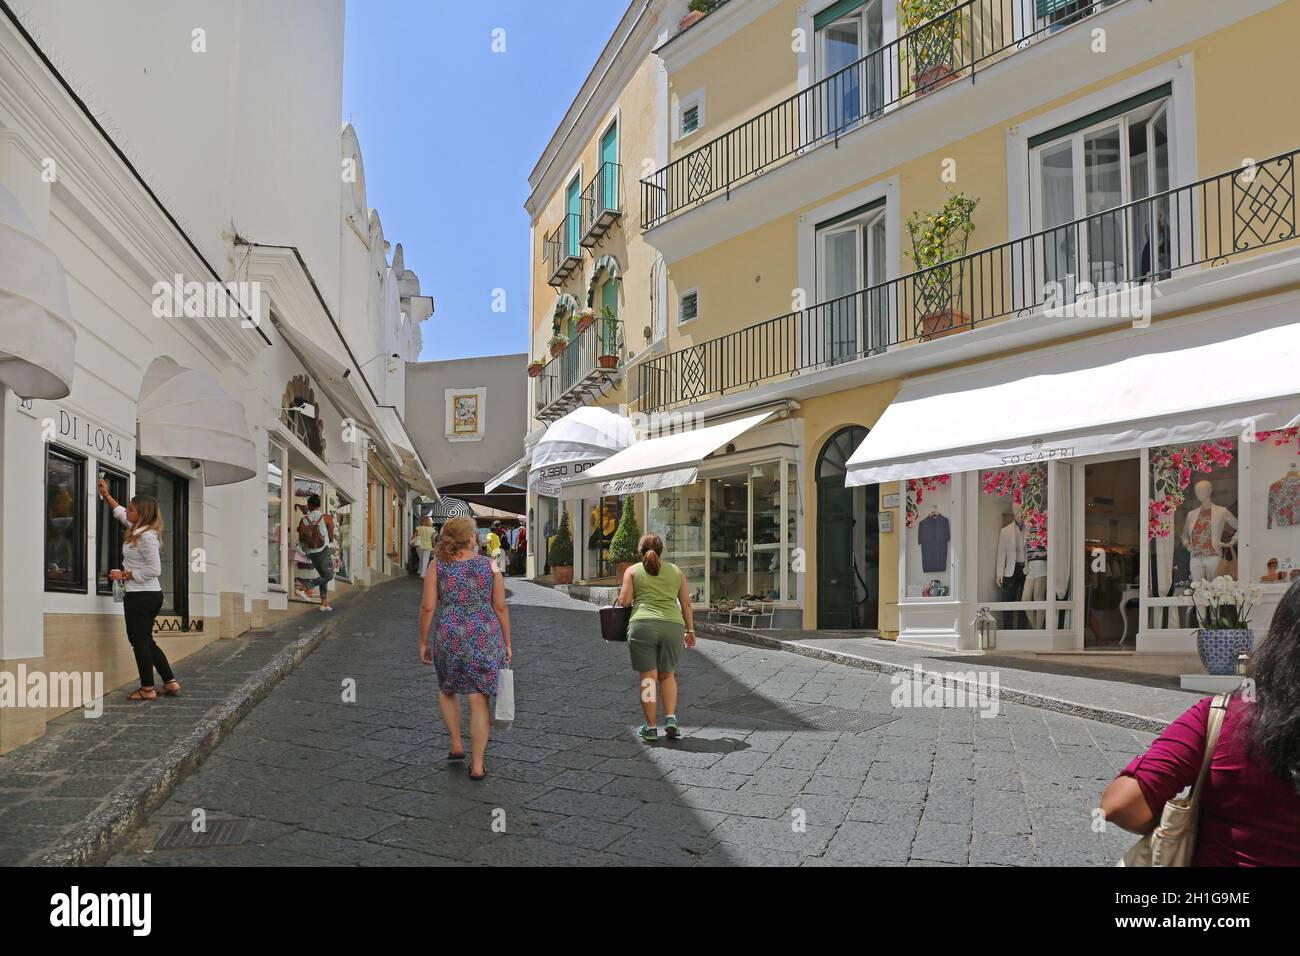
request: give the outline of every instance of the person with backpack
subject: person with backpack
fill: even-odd
[[[332,544],[334,540],[333,517],[322,513],[320,496],[312,493],[307,500],[308,513],[298,522],[298,544],[318,574],[315,584],[320,593],[320,612],[332,611],[328,596],[328,584],[334,577]]]

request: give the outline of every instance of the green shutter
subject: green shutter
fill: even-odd
[[[814,28],[818,31],[830,24],[846,16],[858,8],[865,5],[868,0],[839,0],[814,16]]]
[[[815,229],[819,230],[833,226],[856,217],[871,210],[879,208],[885,205],[886,197],[880,197],[875,200],[825,221],[816,224]]]
[[[1056,11],[1077,3],[1077,0],[1036,0],[1036,13],[1038,18],[1046,18]]]
[[[1076,120],[1030,138],[1028,144],[1030,149],[1058,140],[1109,119],[1117,117],[1150,103],[1171,96],[1173,84],[1169,83],[1134,96]]]

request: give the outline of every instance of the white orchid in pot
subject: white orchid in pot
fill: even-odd
[[[1192,597],[1197,625],[1197,647],[1200,658],[1209,674],[1224,676],[1235,674],[1239,655],[1249,652],[1253,645],[1253,633],[1249,627],[1250,616],[1262,593],[1258,585],[1240,582],[1225,574],[1212,579],[1203,579],[1193,582],[1186,595]]]

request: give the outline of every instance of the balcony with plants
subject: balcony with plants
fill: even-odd
[[[752,118],[683,155],[641,181],[642,226],[649,230],[686,210],[723,194],[730,198],[731,189],[810,152],[821,144],[838,144],[839,138],[962,78],[974,78],[976,73],[1120,0],[916,0],[898,0],[901,35]]]
[[[622,322],[607,308],[599,314],[589,307],[575,314],[571,335],[561,329],[558,318],[548,343],[549,357],[536,359],[529,365],[529,375],[534,381],[534,417],[541,422],[551,422],[580,406],[589,404],[612,389],[621,371],[625,356]]]
[[[1296,150],[1179,187],[1162,191],[978,251],[966,252],[979,200],[956,193],[937,211],[914,214],[908,221],[914,269],[906,275],[639,362],[636,387],[639,411],[650,412],[746,390],[766,382],[808,375],[850,362],[872,362],[877,356],[1016,318],[1035,323],[1129,306],[1135,296],[1159,294],[1159,284],[1196,270],[1223,264],[1297,242]]]

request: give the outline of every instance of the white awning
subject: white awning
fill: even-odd
[[[169,358],[158,358],[149,366],[142,383],[138,408],[138,449],[140,454],[162,458],[195,460],[202,464],[205,485],[213,486],[236,483],[256,476],[258,472],[257,452],[246,425],[243,406],[205,372],[181,366]]]
[[[846,484],[852,486],[1172,444],[1181,444],[1288,426],[1300,408],[1300,325],[1279,325],[1277,306],[1132,332],[1100,342],[1080,342],[905,384],[849,461]]]
[[[525,488],[527,481],[526,477],[530,464],[530,458],[525,456],[512,464],[484,484],[484,493],[491,493],[497,488],[504,485],[521,489]]]
[[[530,465],[529,486],[541,495],[558,496],[561,482],[570,479],[634,444],[636,440],[635,430],[627,418],[600,407],[584,406],[569,413],[551,424],[533,449]]]
[[[373,419],[366,411],[365,402],[349,380],[352,376],[351,366],[341,343],[333,346],[339,355],[333,354],[317,342],[310,333],[289,320],[277,315],[275,327],[298,355],[310,373],[342,413],[353,418],[360,425]]]
[[[410,488],[420,494],[435,499],[440,496],[414,446],[396,409],[386,406],[376,406],[377,417],[384,431],[386,439],[395,450],[400,458],[400,475]]]
[[[7,386],[22,398],[59,399],[70,394],[75,365],[76,330],[72,321],[65,274],[61,262],[39,236],[15,197],[0,185],[0,386]]]
[[[693,430],[640,441],[584,472],[581,477],[564,483],[559,497],[566,499],[604,497],[688,485],[696,481],[699,466],[707,456],[773,416],[773,411],[761,413]]]

